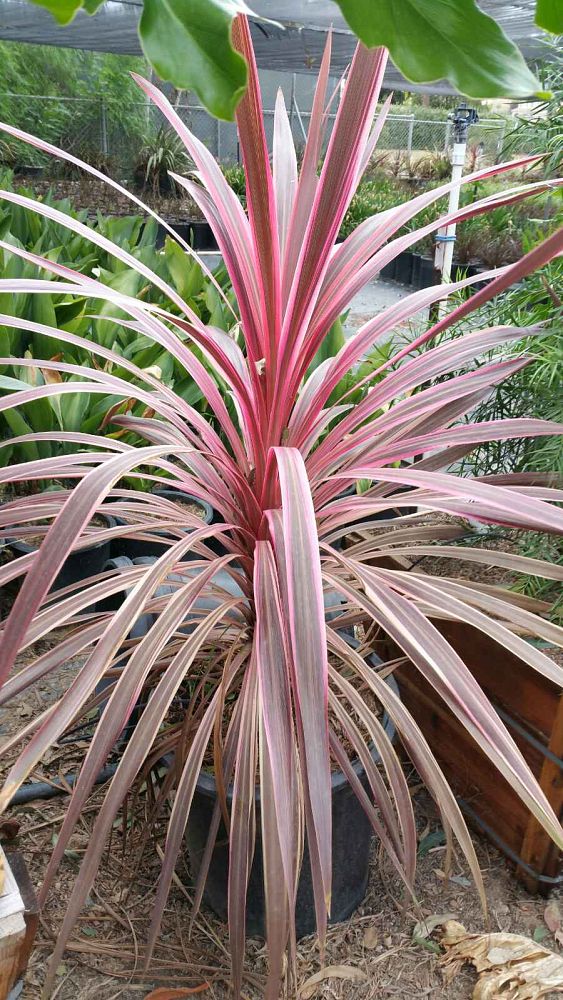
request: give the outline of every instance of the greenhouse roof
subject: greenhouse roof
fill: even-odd
[[[347,27],[338,7],[329,0],[255,0],[250,6],[261,16],[274,18],[283,24],[283,28],[262,22],[253,25],[253,36],[259,66],[274,70],[304,73],[317,71],[327,29],[333,27],[333,68],[336,73],[342,73],[348,64],[355,45],[355,38]],[[108,0],[93,18],[80,11],[71,24],[61,29],[47,11],[24,0],[0,0],[0,38],[15,41],[45,44],[124,54],[140,54],[140,48],[137,32],[137,26],[143,0]],[[495,17],[518,45],[527,59],[532,59],[543,53],[542,38],[544,33],[534,25],[535,0],[513,0],[512,4],[497,0],[480,0],[480,7]],[[443,93],[454,92],[448,83],[442,82],[419,86],[407,82],[395,67],[391,65],[384,84],[391,88]]]

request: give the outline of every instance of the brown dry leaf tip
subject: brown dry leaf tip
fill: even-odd
[[[359,982],[365,982],[368,978],[366,974],[358,968],[346,965],[335,965],[328,966],[308,978],[299,990],[299,1000],[310,1000],[315,994],[324,981],[331,978]]]
[[[562,919],[559,904],[554,899],[546,905],[544,912],[544,921],[549,930],[555,935],[561,928],[561,921]]]
[[[455,921],[450,921],[446,924],[442,942],[447,951],[441,961],[448,981],[453,979],[465,963],[471,962],[479,974],[479,979],[473,993],[473,1000],[497,1000],[501,996],[511,1000],[539,1000],[551,993],[563,991],[563,958],[526,937],[511,933],[469,934],[464,926]]]
[[[377,947],[379,943],[379,935],[377,930],[375,926],[371,925],[366,930],[363,937],[363,944],[364,948],[371,950]]]
[[[145,1000],[181,1000],[181,998],[185,998],[209,989],[209,983],[204,983],[194,987],[169,988],[165,987],[155,989],[145,996]]]
[[[452,913],[447,913],[443,914],[435,914],[428,916],[416,924],[413,930],[413,938],[415,941],[426,940],[438,926],[444,925],[449,922],[455,921],[456,914]]]

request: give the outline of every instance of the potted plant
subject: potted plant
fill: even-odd
[[[69,293],[103,300],[128,313],[134,329],[161,344],[200,386],[215,417],[212,424],[167,385],[129,364],[135,384],[95,368],[76,391],[91,391],[93,384],[146,403],[144,417],[113,415],[113,426],[134,429],[148,444],[134,448],[118,438],[83,438],[81,453],[6,469],[6,481],[73,475],[78,484],[59,509],[40,548],[24,565],[0,568],[0,582],[25,573],[20,592],[2,629],[1,703],[78,651],[85,660],[76,678],[43,724],[26,722],[29,741],[8,774],[0,799],[3,808],[54,740],[91,708],[97,685],[107,677],[106,706],[85,757],[49,866],[41,898],[45,898],[91,786],[143,691],[150,696],[105,795],[45,978],[48,993],[76,918],[86,900],[120,807],[143,767],[166,751],[176,756],[159,806],[169,812],[167,839],[146,953],[149,962],[201,775],[213,774],[217,792],[196,891],[199,906],[222,817],[229,818],[228,914],[234,995],[241,995],[245,930],[245,901],[257,845],[261,843],[269,963],[268,998],[279,996],[284,948],[296,940],[295,907],[306,841],[317,929],[322,948],[331,907],[333,876],[333,768],[342,773],[410,892],[416,865],[416,832],[409,788],[381,714],[385,711],[442,814],[445,831],[457,837],[484,900],[477,858],[455,798],[413,718],[375,667],[339,631],[355,614],[371,619],[404,651],[557,843],[562,843],[559,821],[500,719],[462,661],[432,622],[437,617],[467,621],[509,644],[533,671],[560,679],[561,669],[520,635],[522,629],[541,637],[560,633],[502,592],[493,599],[468,583],[454,601],[427,577],[423,593],[412,592],[418,576],[376,567],[333,546],[361,516],[405,505],[542,531],[563,531],[563,512],[551,503],[562,496],[547,483],[531,490],[519,477],[495,484],[446,472],[454,457],[487,439],[556,434],[560,426],[531,419],[450,426],[526,359],[497,360],[433,385],[432,381],[523,335],[515,327],[477,330],[411,357],[415,350],[562,249],[563,235],[556,233],[510,268],[489,273],[487,287],[446,314],[365,379],[376,387],[355,407],[328,404],[333,390],[379,338],[432,302],[471,284],[471,279],[415,293],[373,318],[305,378],[325,336],[357,290],[399,253],[442,226],[489,209],[487,198],[411,233],[395,236],[404,223],[450,190],[449,183],[362,223],[335,251],[340,225],[386,115],[372,121],[386,65],[385,50],[357,48],[321,170],[331,40],[322,61],[306,149],[299,173],[283,101],[278,101],[272,172],[261,117],[258,79],[247,20],[238,17],[232,37],[249,64],[250,84],[236,114],[246,174],[247,215],[210,154],[151,82],[138,82],[177,131],[196,165],[200,181],[175,177],[209,216],[236,294],[241,329],[234,337],[204,323],[172,287],[173,313],[39,259],[55,280],[0,281],[0,291],[40,295],[60,285]],[[135,478],[148,465],[214,507],[224,522],[181,533],[180,514],[160,519],[159,528],[172,533],[165,552],[155,562],[98,577],[44,606],[44,599],[65,557],[83,543],[85,527],[124,476]],[[9,674],[30,633],[45,635],[77,620],[83,608],[126,587],[130,593],[119,609],[88,618],[88,625],[63,636],[44,659]],[[111,669],[136,620],[148,612],[156,618],[119,671]],[[59,382],[4,396],[0,409],[63,392]],[[347,608],[326,621],[324,591],[337,591]],[[3,533],[27,513],[15,502],[2,511]],[[546,187],[544,183],[508,190],[499,200],[510,203]],[[406,544],[419,536],[412,519],[391,521]],[[169,712],[187,686],[201,696],[183,701],[181,719],[169,724]],[[116,245],[111,252],[151,280],[150,270]],[[377,533],[367,547],[386,564],[385,534]],[[340,496],[359,478],[374,482],[363,496]],[[182,577],[172,594],[157,596],[159,585],[174,573]],[[469,181],[530,162],[524,159],[470,175]],[[558,568],[534,561],[533,572],[551,577]],[[137,522],[153,523],[149,494]],[[65,340],[65,332],[37,323],[45,336]],[[200,556],[187,572],[180,561],[188,550]],[[530,560],[513,558],[515,571],[532,572]],[[207,542],[219,538],[227,553],[218,557]],[[202,598],[214,598],[212,610],[197,607]],[[36,211],[48,219],[51,208],[38,202]],[[423,454],[406,469],[396,463]],[[190,615],[193,631],[180,632]],[[413,487],[401,500],[398,487]],[[494,564],[497,552],[481,553]]]

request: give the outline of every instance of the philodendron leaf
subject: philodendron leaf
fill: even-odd
[[[537,25],[555,34],[563,34],[563,5],[560,0],[537,0],[535,20]]]
[[[351,28],[368,47],[383,45],[389,49],[392,59],[406,78],[417,83],[426,83],[445,78],[463,94],[475,98],[509,97],[524,98],[540,92],[540,83],[528,68],[519,50],[492,18],[481,11],[473,0],[376,0],[336,0]]]
[[[145,0],[139,28],[142,47],[151,64],[163,80],[172,82],[176,88],[194,90],[211,114],[221,119],[232,120],[238,103],[246,89],[247,73],[245,59],[231,47],[231,25],[233,17],[238,13],[248,12],[248,8],[239,0]]]

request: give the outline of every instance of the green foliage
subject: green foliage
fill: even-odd
[[[563,163],[563,58],[559,38],[551,46],[551,58],[540,65],[538,72],[545,89],[551,91],[551,97],[538,104],[531,116],[517,118],[517,123],[506,136],[504,150],[511,154],[522,149],[532,153],[545,154],[544,169],[547,176],[559,176]]]
[[[140,152],[135,171],[135,177],[143,186],[148,185],[156,196],[166,192],[177,193],[176,183],[168,174],[172,172],[179,173],[186,172],[192,165],[184,146],[176,132],[168,126],[162,126],[154,133],[146,136],[145,143]]]
[[[206,415],[207,405],[199,388],[164,349],[145,336],[138,335],[119,324],[120,310],[108,303],[57,294],[46,296],[5,294],[0,297],[0,312],[69,331],[108,348],[144,369],[148,369]],[[161,304],[173,312],[178,310],[152,285],[146,284],[140,275],[84,238],[20,206],[10,205],[0,211],[0,232],[3,239],[16,247],[39,254],[100,280],[108,286],[130,295]],[[155,247],[157,225],[153,220],[146,223],[140,216],[108,217],[99,214],[92,227],[120,246],[173,285],[202,319],[226,330],[235,320],[198,264],[172,239],[167,237],[162,254]],[[10,410],[0,416],[0,438],[40,431],[77,430],[92,433],[102,432],[104,418],[111,407],[119,405],[120,412],[143,413],[143,406],[114,396],[70,394],[55,400],[44,399],[22,406],[19,411]],[[27,384],[40,385],[46,376],[39,362],[56,357],[63,362],[94,367],[99,363],[83,350],[66,346],[61,350],[56,340],[34,332],[0,327],[0,353],[5,356],[36,358],[39,364],[33,367],[5,366],[0,372],[0,393]],[[38,449],[40,457],[74,448],[41,441],[36,445],[22,444],[0,453],[2,465],[27,458]],[[38,276],[38,267],[5,250],[0,252],[0,267],[4,277],[27,278]],[[88,213],[74,211],[68,201],[57,201],[48,194],[43,200],[84,223]],[[0,176],[0,187],[11,189],[13,180],[9,171]],[[131,379],[125,369],[113,368],[112,374]],[[31,196],[33,192],[19,187],[18,192]]]
[[[242,202],[246,205],[246,182],[244,168],[241,164],[232,164],[234,165],[223,166],[222,171],[228,184]]]
[[[446,77],[461,93],[478,98],[503,97],[526,98],[540,91],[540,83],[527,66],[517,47],[492,18],[482,12],[473,0],[377,0],[336,0],[349,25],[367,46],[387,45],[395,63],[408,80],[426,83]],[[238,13],[250,12],[243,0],[144,0],[139,32],[143,50],[160,77],[180,88],[194,90],[211,113],[220,118],[231,120],[246,86],[246,67],[243,59],[232,47],[230,34],[232,18]],[[49,9],[61,23],[68,23],[79,8],[93,14],[105,0],[31,0]],[[556,31],[561,20],[556,0],[538,0],[538,23]]]
[[[482,12],[472,0],[380,0],[375,6],[372,0],[337,0],[350,26],[367,46],[384,45],[388,47],[396,64],[407,78],[415,82],[425,82],[447,78],[460,93],[475,97],[528,97],[539,89],[538,81],[530,71],[515,44],[511,42],[494,20]]]
[[[236,107],[246,88],[247,70],[243,57],[232,48],[230,37],[231,21],[234,14],[244,11],[244,5],[235,0],[144,0],[139,30],[143,50],[161,79],[172,82],[177,88],[194,90],[208,111],[220,119],[233,120]]]
[[[138,151],[147,127],[146,108],[139,96],[139,89],[130,76],[130,71],[147,72],[147,64],[142,58],[90,52],[82,50],[6,42],[0,42],[0,118],[8,124],[22,128],[97,165],[102,151],[102,103],[96,96],[103,93],[108,130],[118,129],[120,138],[120,163],[131,162],[133,150]],[[0,145],[0,160],[14,166],[41,166],[52,161],[48,156],[26,144],[10,139],[8,151]],[[44,101],[32,95],[40,95],[50,100]]]
[[[537,0],[536,7],[536,23],[542,28],[555,34],[563,34],[563,8],[559,0]]]

